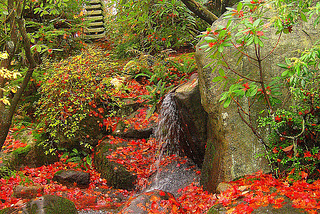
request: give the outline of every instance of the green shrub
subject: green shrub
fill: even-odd
[[[116,4],[117,14],[109,17],[106,28],[109,29],[110,34],[109,36],[114,38],[116,44],[119,48],[121,56],[124,53],[126,44],[134,44],[135,48],[151,53],[157,52],[172,47],[178,47],[189,45],[191,44],[198,33],[207,26],[204,22],[197,18],[186,8],[182,2],[176,0],[166,1],[156,1],[146,0],[140,1],[128,0],[119,2],[113,1],[112,2],[115,6]],[[114,23],[116,19],[117,24]]]
[[[47,62],[43,64],[42,69],[46,73],[46,77],[41,87],[39,92],[41,96],[38,103],[36,114],[42,128],[49,134],[48,138],[53,145],[59,142],[60,146],[65,143],[70,144],[75,143],[85,145],[94,143],[102,134],[107,134],[116,124],[112,121],[111,117],[116,115],[121,103],[119,94],[120,92],[113,83],[112,73],[116,63],[111,62],[109,53],[103,51],[99,49],[88,46],[80,55],[74,56],[58,62],[51,63]]]

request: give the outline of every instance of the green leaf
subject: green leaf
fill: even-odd
[[[225,73],[223,69],[221,68],[219,69],[219,73],[221,76],[225,76]]]
[[[221,44],[218,48],[218,50],[221,54],[223,52],[224,48]]]
[[[225,108],[226,108],[230,105],[231,101],[231,97],[227,97],[227,98],[224,103],[223,106]]]
[[[288,71],[290,70],[285,70],[281,75],[281,77],[284,77],[288,75]]]
[[[256,44],[260,43],[259,42],[258,36],[254,36],[254,43]]]
[[[259,19],[258,19],[254,21],[253,26],[253,27],[257,27],[259,24],[261,20]]]
[[[207,41],[209,41],[216,40],[216,39],[209,36],[205,36],[207,37],[203,38]]]
[[[307,22],[307,20],[306,16],[302,11],[300,14],[302,20],[306,22]]]
[[[242,2],[239,2],[237,6],[237,10],[238,12],[241,11],[241,10],[243,6]]]
[[[288,67],[288,65],[280,63],[278,63],[277,66],[279,66],[279,67],[287,69]]]
[[[218,76],[214,78],[213,77],[212,82],[218,82],[223,80],[224,78],[222,76]]]

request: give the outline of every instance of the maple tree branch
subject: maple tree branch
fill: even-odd
[[[223,59],[227,66],[221,65],[224,67],[228,69],[234,73],[235,74],[249,81],[256,82],[260,83],[259,82],[261,81],[255,80],[245,76],[231,68],[227,61],[226,60],[223,54],[221,52],[221,55]]]

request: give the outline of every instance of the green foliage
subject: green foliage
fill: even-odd
[[[117,64],[111,61],[109,53],[103,51],[98,48],[93,48],[89,46],[86,51],[84,51],[79,55],[57,62],[51,63],[47,62],[42,65],[43,72],[46,72],[46,77],[40,90],[41,97],[38,103],[38,108],[36,114],[40,122],[40,126],[49,134],[52,143],[58,142],[62,143],[73,142],[84,145],[92,143],[99,135],[104,134],[111,129],[113,124],[109,117],[116,115],[121,103],[118,93],[120,93],[112,77],[113,69]]]
[[[83,11],[82,13],[84,1],[72,0],[62,0],[56,1],[50,0],[44,4],[34,1],[26,3],[26,10],[33,15],[33,19],[26,19],[26,25],[27,29],[32,29],[31,38],[31,42],[34,44],[31,49],[36,53],[59,57],[64,56],[68,56],[83,47],[81,39],[85,25]]]
[[[92,167],[92,159],[89,153],[85,152],[83,149],[81,150],[74,148],[70,151],[66,150],[68,149],[61,148],[60,150],[59,148],[59,152],[62,152],[62,154],[60,157],[61,160],[65,160],[66,163],[71,162],[79,164],[79,166],[85,168],[83,169],[88,170],[88,168]]]
[[[184,6],[182,2],[175,0],[154,1],[148,0],[139,1],[129,0],[124,1],[112,1],[112,4],[116,6],[117,14],[114,16],[110,16],[109,24],[105,27],[110,30],[110,37],[114,37],[119,56],[124,54],[125,47],[129,44],[135,48],[149,52],[149,53],[166,49],[170,47],[178,47],[187,45],[194,41],[194,37],[198,34],[198,30],[205,26],[204,22],[194,17],[190,11]]]
[[[145,84],[149,94],[141,95],[143,99],[147,100],[148,104],[152,106],[148,113],[148,117],[155,111],[157,105],[163,96],[175,86],[187,80],[187,77],[192,74],[195,70],[196,66],[193,56],[183,55],[182,59],[174,60],[168,56],[170,56],[170,50],[165,51],[161,53],[163,54],[153,56],[139,51],[134,51],[138,56],[138,57],[128,62],[124,67],[124,71],[131,74],[131,75],[135,75],[136,79],[141,81]]]
[[[275,1],[245,0],[237,5],[236,9],[230,8],[225,17],[229,20],[226,26],[220,26],[216,29],[209,29],[200,37],[204,37],[205,44],[201,46],[214,61],[206,67],[215,63],[213,70],[217,75],[212,81],[225,86],[226,90],[221,96],[220,100],[226,109],[232,102],[237,105],[242,120],[246,123],[265,146],[267,150],[266,154],[274,168],[277,175],[289,175],[289,179],[309,178],[310,180],[320,177],[320,158],[318,137],[319,109],[319,65],[320,49],[317,43],[313,49],[304,51],[299,58],[286,59],[284,64],[277,64],[285,70],[269,84],[264,78],[264,69],[261,62],[272,54],[278,43],[277,42],[272,50],[267,50],[267,56],[261,55],[265,40],[270,39],[264,35],[272,25],[275,28],[280,39],[282,34],[290,33],[294,24],[300,20],[306,21],[313,16],[318,20],[319,4],[313,5],[311,1],[292,0],[288,1],[280,0]],[[251,109],[258,100],[267,104],[262,113],[268,116],[259,118],[259,127],[271,127],[272,136],[269,140],[263,139],[253,121]],[[256,66],[259,72],[247,74],[235,69],[244,56],[248,58],[251,63]],[[275,104],[281,103],[279,97],[284,86],[289,89],[291,108],[286,110]],[[236,65],[230,65],[224,57],[223,52],[228,47],[235,48],[238,58]],[[277,16],[268,19],[266,15],[270,9],[277,11]],[[242,99],[246,99],[249,106],[243,107]],[[249,55],[247,49],[253,49],[255,54]]]

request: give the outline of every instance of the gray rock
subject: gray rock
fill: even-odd
[[[70,170],[61,170],[57,172],[56,172],[53,178],[53,181],[56,181],[60,183],[68,186],[72,186],[75,184],[79,187],[83,188],[87,188],[89,186],[90,180],[90,174],[85,172]]]

